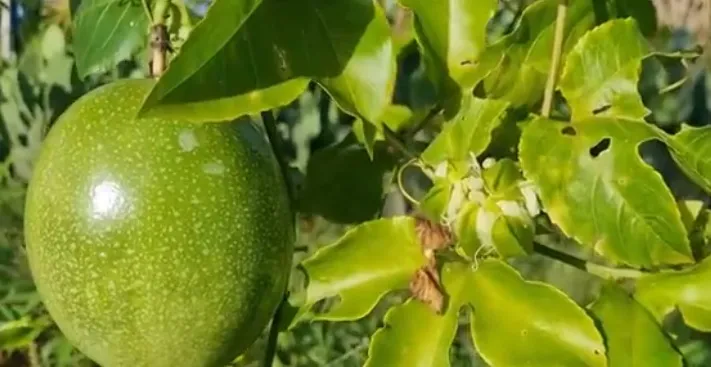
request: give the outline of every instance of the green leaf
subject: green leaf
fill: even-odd
[[[392,290],[406,289],[414,272],[426,263],[415,232],[415,220],[410,217],[391,217],[367,222],[349,230],[336,242],[320,249],[311,257],[302,263],[309,280],[306,292],[306,304],[310,305],[327,298],[339,296],[341,301],[325,313],[317,314],[314,319],[337,321],[358,319],[369,313],[383,295]]]
[[[648,312],[630,296],[613,283],[606,283],[601,289],[599,297],[588,307],[600,322],[603,335],[607,343],[609,364],[610,367],[667,367],[682,366],[682,357],[672,346],[660,326]]]
[[[152,115],[180,116],[197,121],[230,119],[243,114],[254,113],[289,103],[302,93],[311,79],[322,85],[342,109],[371,123],[379,123],[384,110],[390,104],[395,74],[395,61],[388,23],[382,9],[371,1],[353,0],[342,1],[318,0],[249,0],[245,1],[219,0],[213,3],[204,19],[200,22],[145,101],[141,114]]]
[[[420,203],[418,207],[420,211],[432,221],[439,222],[446,211],[451,196],[452,184],[449,179],[438,177],[434,178],[434,184],[420,201]]]
[[[480,69],[476,73],[478,78],[487,77],[484,81],[484,89],[489,97],[510,101],[515,106],[525,105],[532,106],[540,100],[545,86],[551,60],[551,51],[554,37],[558,0],[539,0],[526,7],[512,32],[488,48],[481,57]],[[564,31],[565,39],[561,57],[565,57],[570,49],[583,34],[594,26],[595,22],[592,1],[574,1],[568,6]]]
[[[700,263],[691,268],[678,271],[666,271],[661,273],[648,275],[639,279],[636,284],[635,298],[651,312],[658,322],[662,322],[663,318],[675,309],[679,310],[687,325],[699,330],[707,332],[711,331],[711,288],[711,257],[707,257]]]
[[[643,121],[625,120],[600,117],[577,121],[573,125],[542,118],[533,121],[523,131],[520,147],[520,163],[526,177],[538,186],[541,202],[552,220],[568,235],[589,246],[593,246],[597,252],[613,261],[637,267],[646,267],[693,262],[688,238],[673,196],[660,175],[639,157],[638,146],[646,140],[665,137],[660,130]]]
[[[445,160],[457,161],[469,159],[470,154],[479,155],[488,147],[493,130],[501,124],[510,103],[503,101],[477,98],[467,94],[462,100],[458,113],[448,121],[442,131],[422,154],[421,158],[428,164],[435,165]]]
[[[595,28],[580,39],[567,57],[560,84],[560,88],[572,110],[572,116],[574,120],[598,114],[598,115],[634,118],[642,118],[649,112],[643,103],[637,89],[642,60],[650,53],[647,41],[641,33],[634,18],[610,20]]]
[[[471,303],[473,307],[471,330],[475,346],[487,363],[493,366],[607,366],[603,339],[592,321],[584,311],[561,291],[545,283],[526,281],[509,265],[499,260],[490,259],[482,262],[477,270],[472,271],[467,284]]]
[[[459,311],[467,300],[468,292],[467,284],[468,274],[460,264],[449,263],[444,265],[441,274],[442,284],[448,297],[447,305],[445,311],[442,315],[437,315],[433,310],[423,303],[414,299],[409,299],[402,305],[395,306],[388,311],[384,319],[385,326],[377,330],[373,335],[365,367],[375,367],[386,366],[390,367],[431,366],[450,366],[449,350],[457,329]]]
[[[370,159],[373,160],[374,158],[374,149],[376,141],[380,140],[382,134],[380,134],[376,126],[372,124],[366,123],[361,119],[357,119],[353,124],[352,130],[354,136],[359,143],[363,145]]]
[[[468,88],[475,86],[467,76],[478,67],[479,57],[486,45],[487,24],[497,9],[497,0],[459,0],[441,1],[434,4],[430,1],[424,0],[400,0],[403,6],[412,9],[415,17],[414,26],[418,42],[421,46],[428,74],[439,92],[449,89]]]
[[[703,127],[692,127],[688,125],[682,125],[682,130],[668,140],[672,156],[686,175],[698,185],[703,188],[708,192],[711,192],[711,155],[708,153],[711,152],[711,127],[707,126]]]
[[[395,159],[387,150],[385,144],[380,143],[375,146],[374,156],[372,162],[366,147],[358,143],[353,135],[348,135],[345,139],[338,143],[315,152],[308,162],[303,190],[299,197],[300,211],[305,213],[318,214],[330,221],[340,223],[357,223],[373,219],[382,206],[383,190],[383,177],[394,167]]]
[[[104,72],[121,61],[128,58],[141,47],[145,46],[148,35],[148,29],[150,21],[141,2],[116,0],[83,0],[79,6],[74,23],[74,34],[73,47],[79,76],[83,79],[90,74]]]
[[[22,318],[0,324],[0,351],[10,351],[21,348],[25,348],[31,343],[48,327],[52,325],[52,321],[46,316],[35,319],[33,319],[26,316]]]

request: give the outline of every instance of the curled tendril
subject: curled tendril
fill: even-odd
[[[419,206],[420,202],[410,195],[405,188],[403,184],[402,178],[403,172],[406,168],[413,165],[416,166],[421,167],[420,163],[418,158],[412,158],[404,164],[399,167],[397,174],[397,182],[398,188],[402,195],[409,201],[413,204]]]

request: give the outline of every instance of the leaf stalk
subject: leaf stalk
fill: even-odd
[[[534,251],[539,254],[567,264],[576,268],[587,272],[603,279],[612,279],[616,280],[621,279],[634,279],[639,278],[645,275],[645,272],[634,269],[626,269],[610,267],[588,261],[567,253],[562,252],[539,243],[535,242],[534,245]]]
[[[564,31],[568,6],[568,0],[560,0],[557,10],[556,24],[550,69],[544,93],[544,98],[542,108],[542,115],[547,118],[549,117],[552,109],[553,98],[558,78],[561,60],[564,37]]]

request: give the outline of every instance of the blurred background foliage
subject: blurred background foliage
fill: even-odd
[[[73,60],[71,18],[80,0],[17,0],[10,7],[12,23],[13,55],[4,55],[0,65],[0,366],[90,366],[94,365],[69,344],[47,315],[34,288],[24,257],[22,226],[24,189],[32,173],[33,163],[45,133],[55,120],[71,103],[91,89],[118,78],[147,76],[147,53],[142,51],[103,74],[80,81]],[[338,144],[346,144],[355,122],[353,118],[340,112],[324,92],[314,85],[294,102],[280,110],[278,116],[279,127],[288,145],[289,158],[303,181],[307,172],[330,173],[323,180],[334,185],[360,179],[362,170],[373,169],[365,153],[342,157],[348,161],[335,163],[351,168],[346,171],[333,170],[327,159]],[[360,366],[364,362],[370,336],[380,324],[389,303],[403,295],[388,296],[368,317],[355,322],[302,324],[280,335],[276,366]],[[639,88],[645,102],[652,112],[649,121],[669,131],[675,131],[682,122],[698,125],[708,124],[711,96],[707,92],[711,83],[705,71],[685,83],[678,83],[687,68],[678,59],[660,56],[645,60]],[[396,5],[394,0],[381,1],[392,24],[399,65],[394,102],[415,110],[430,103],[433,94],[424,72],[410,26],[411,14]],[[562,289],[582,304],[587,304],[595,294],[598,281],[575,269],[535,256],[514,264],[530,279],[545,280]],[[348,228],[349,220],[328,220],[315,215],[302,215],[300,222],[295,264],[319,247],[333,241]],[[661,145],[643,148],[643,157],[661,171],[676,196],[708,202],[708,197],[680,174]],[[691,366],[711,366],[710,336],[684,328],[680,320],[670,320],[668,328],[674,331],[675,343],[685,354]],[[508,32],[528,0],[501,0],[499,10],[489,25],[489,40],[494,41]],[[485,366],[469,343],[468,318],[462,315],[460,331],[451,352],[453,366]],[[659,51],[670,52],[694,49],[694,39],[682,24],[652,40]],[[385,201],[378,204],[382,215],[394,215],[408,211],[407,203],[398,191],[379,181],[374,185],[385,189]],[[233,364],[243,366],[259,366],[264,343],[263,338]],[[564,247],[569,251],[581,251],[562,236],[549,235],[538,239],[550,245]],[[427,184],[418,175],[407,175],[406,184],[415,193],[424,192]],[[209,0],[189,0],[190,7],[199,18],[204,12]],[[292,282],[303,282],[295,265]],[[559,104],[557,114],[566,115],[565,104]],[[541,223],[541,227],[552,227],[550,223]]]

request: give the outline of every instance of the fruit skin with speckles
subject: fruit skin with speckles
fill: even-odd
[[[263,134],[251,122],[201,123],[135,117],[141,102],[155,81],[147,79],[119,80],[94,90],[76,101],[52,127],[41,148],[29,187],[26,204],[25,231],[28,256],[33,277],[48,311],[68,339],[86,355],[105,367],[191,367],[224,366],[252,344],[268,323],[282,297],[291,264],[294,229],[286,189],[277,162]]]

